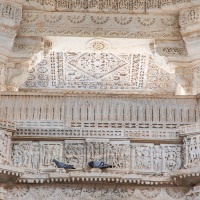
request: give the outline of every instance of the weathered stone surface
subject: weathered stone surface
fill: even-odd
[[[200,180],[199,176],[200,152],[199,98],[200,56],[199,29],[200,17],[200,2],[196,0],[127,0],[121,1],[107,0],[0,0],[0,92],[0,150],[0,199],[5,200],[42,200],[91,199],[116,200],[120,199],[135,200],[200,200],[199,186]],[[114,168],[98,170],[92,170],[88,167],[87,162],[99,160],[109,164]],[[74,170],[57,169],[52,159],[76,166]]]

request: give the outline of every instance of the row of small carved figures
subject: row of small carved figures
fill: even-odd
[[[88,165],[92,168],[104,169],[108,168],[112,168],[112,165],[108,164],[104,163],[106,162],[100,161],[92,161],[88,162]],[[56,165],[58,168],[69,169],[77,169],[73,166],[75,165],[68,165],[62,162],[56,161],[58,160],[53,159],[53,161]]]

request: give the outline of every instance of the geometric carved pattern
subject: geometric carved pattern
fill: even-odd
[[[104,183],[82,184],[67,183],[63,184],[46,185],[34,186],[35,185],[27,186],[22,185],[16,186],[10,186],[7,190],[7,196],[6,200],[28,200],[26,199],[37,200],[39,199],[44,200],[69,200],[73,199],[80,200],[117,200],[121,199],[126,200],[144,200],[148,199],[159,200],[184,200],[189,199],[185,196],[189,188],[177,188],[175,187],[161,188],[150,186],[152,187],[146,187],[136,188],[133,186],[123,185],[123,188],[120,184],[115,186],[107,185]]]
[[[162,15],[158,14],[155,18],[155,15],[148,14],[148,17],[135,14],[136,15],[126,14],[103,14],[102,11],[99,13],[82,13],[74,11],[75,12],[45,12],[45,13],[26,10],[23,13],[23,18],[20,31],[20,35],[27,36],[40,36],[38,35],[47,36],[89,36],[112,37],[145,38],[151,38],[174,39],[172,40],[179,39],[181,37],[179,29],[178,20],[176,16],[170,15]],[[55,24],[57,28],[55,30]]]
[[[134,13],[134,12],[138,13],[142,12],[142,14],[145,10],[158,9],[165,9],[165,7],[170,6],[178,7],[179,3],[181,6],[181,3],[189,2],[192,0],[148,0],[147,2],[143,0],[125,0],[121,1],[109,0],[94,0],[96,1],[90,0],[67,0],[69,1],[59,0],[60,1],[53,0],[49,1],[35,0],[28,1],[28,4],[26,0],[22,1],[24,5],[34,6],[42,10],[48,10],[71,11],[81,11],[90,12],[94,11],[99,12],[123,12]]]
[[[168,92],[174,92],[173,77],[169,74],[155,65],[152,58],[146,54],[129,54],[115,55],[111,53],[86,53],[62,52],[52,52],[49,56],[30,71],[30,75],[27,81],[20,88],[42,88],[53,89],[58,88],[62,89],[85,90],[100,90],[119,91],[121,90],[126,91],[143,90],[147,87],[149,91],[158,90]],[[147,69],[150,75],[147,80],[146,77]],[[159,74],[162,78],[161,80],[156,76]]]

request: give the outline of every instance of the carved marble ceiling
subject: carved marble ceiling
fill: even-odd
[[[22,90],[38,89],[47,90],[64,90],[76,92],[81,91],[87,92],[90,91],[112,93],[132,93],[136,92],[145,93],[159,92],[164,93],[175,93],[175,78],[174,71],[168,72],[164,69],[156,65],[154,57],[150,49],[150,44],[154,41],[149,39],[144,40],[140,39],[92,38],[82,38],[74,37],[70,38],[66,37],[48,37],[47,39],[53,43],[52,50],[49,55],[44,58],[39,64],[33,67],[27,81],[19,87]]]

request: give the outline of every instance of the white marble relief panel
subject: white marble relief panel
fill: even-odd
[[[40,89],[64,89],[76,91],[81,90],[87,91],[91,90],[108,91],[119,91],[123,90],[128,92],[148,90],[150,92],[154,91],[167,92],[174,92],[174,76],[166,72],[154,64],[153,60],[148,54],[118,54],[118,55],[110,53],[84,53],[62,52],[52,52],[51,54],[34,68],[30,72],[29,78],[20,88],[27,89],[35,88]]]

